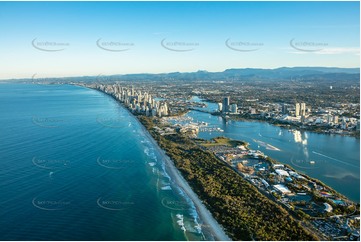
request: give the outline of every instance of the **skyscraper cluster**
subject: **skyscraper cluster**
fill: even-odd
[[[230,104],[230,97],[225,97],[224,99],[223,97],[222,103],[218,103],[218,111],[224,114],[229,113],[237,113],[238,111],[238,109],[237,104]]]
[[[296,117],[301,116],[305,116],[306,114],[306,104],[304,103],[296,103],[295,106],[295,115]]]
[[[121,102],[133,112],[145,114],[147,116],[156,116],[160,117],[169,115],[169,111],[168,104],[163,101],[158,101],[153,98],[149,93],[140,91],[141,90],[136,90],[132,87],[131,89],[127,88],[121,86],[116,84],[110,85],[101,85],[96,85],[96,88],[112,96]]]

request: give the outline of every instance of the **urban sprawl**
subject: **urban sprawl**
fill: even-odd
[[[296,214],[305,219],[311,228],[327,240],[359,240],[359,222],[360,216],[356,213],[357,205],[327,186],[316,180],[298,172],[291,167],[277,162],[258,150],[251,150],[246,142],[242,145],[230,145],[227,138],[220,137],[209,141],[199,142],[200,147],[211,152],[217,157],[235,170],[245,179],[265,195],[281,205],[291,213]],[[118,84],[88,84],[85,86],[99,90],[112,96],[136,115],[143,115],[159,119],[159,125],[154,128],[160,135],[169,135],[177,132],[196,138],[196,134],[203,129],[207,129],[207,122],[194,122],[183,115],[187,111],[193,109],[210,113],[214,115],[220,115],[226,119],[231,118],[235,115],[258,115],[285,123],[295,123],[300,124],[301,128],[306,126],[321,125],[328,128],[327,133],[338,133],[359,131],[359,119],[350,117],[342,116],[344,106],[340,104],[339,109],[333,108],[318,108],[315,112],[304,102],[292,104],[273,104],[265,105],[261,108],[247,107],[239,108],[236,103],[231,103],[231,97],[223,97],[222,102],[218,102],[216,110],[204,110],[204,103],[191,102],[188,97],[171,99],[162,93],[162,98],[155,97],[158,90],[152,95],[144,88],[123,87]],[[210,131],[223,132],[218,128]]]

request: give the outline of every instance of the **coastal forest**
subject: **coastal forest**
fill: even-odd
[[[276,241],[285,240],[318,240],[317,236],[303,226],[301,221],[295,219],[283,208],[265,196],[240,176],[230,167],[216,158],[212,153],[203,150],[198,146],[189,138],[180,134],[162,136],[153,130],[155,120],[142,116],[138,116],[139,119],[170,158],[198,196],[211,212],[214,217],[225,229],[225,230],[232,240],[272,240]]]

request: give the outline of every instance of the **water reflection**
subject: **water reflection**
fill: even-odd
[[[307,138],[308,138],[306,133],[301,132],[297,130],[292,130],[292,131],[294,138],[294,142],[296,143],[300,143],[304,145],[307,145]]]
[[[319,179],[355,201],[359,201],[360,187],[360,177],[359,173],[360,157],[359,140],[351,137],[337,136],[333,136],[276,127],[263,122],[226,120],[218,116],[210,116],[209,114],[196,111],[192,111],[185,115],[185,116],[206,122],[215,127],[219,127],[225,131],[223,133],[211,132],[199,132],[198,137],[208,139],[222,135],[234,139],[245,141],[249,143],[251,149],[258,149],[273,158],[281,162],[288,164],[310,176]],[[280,150],[272,149],[268,144]]]

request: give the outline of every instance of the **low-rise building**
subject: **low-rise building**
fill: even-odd
[[[278,192],[284,195],[292,193],[287,187],[281,184],[276,184],[278,185],[273,185],[274,189]]]

